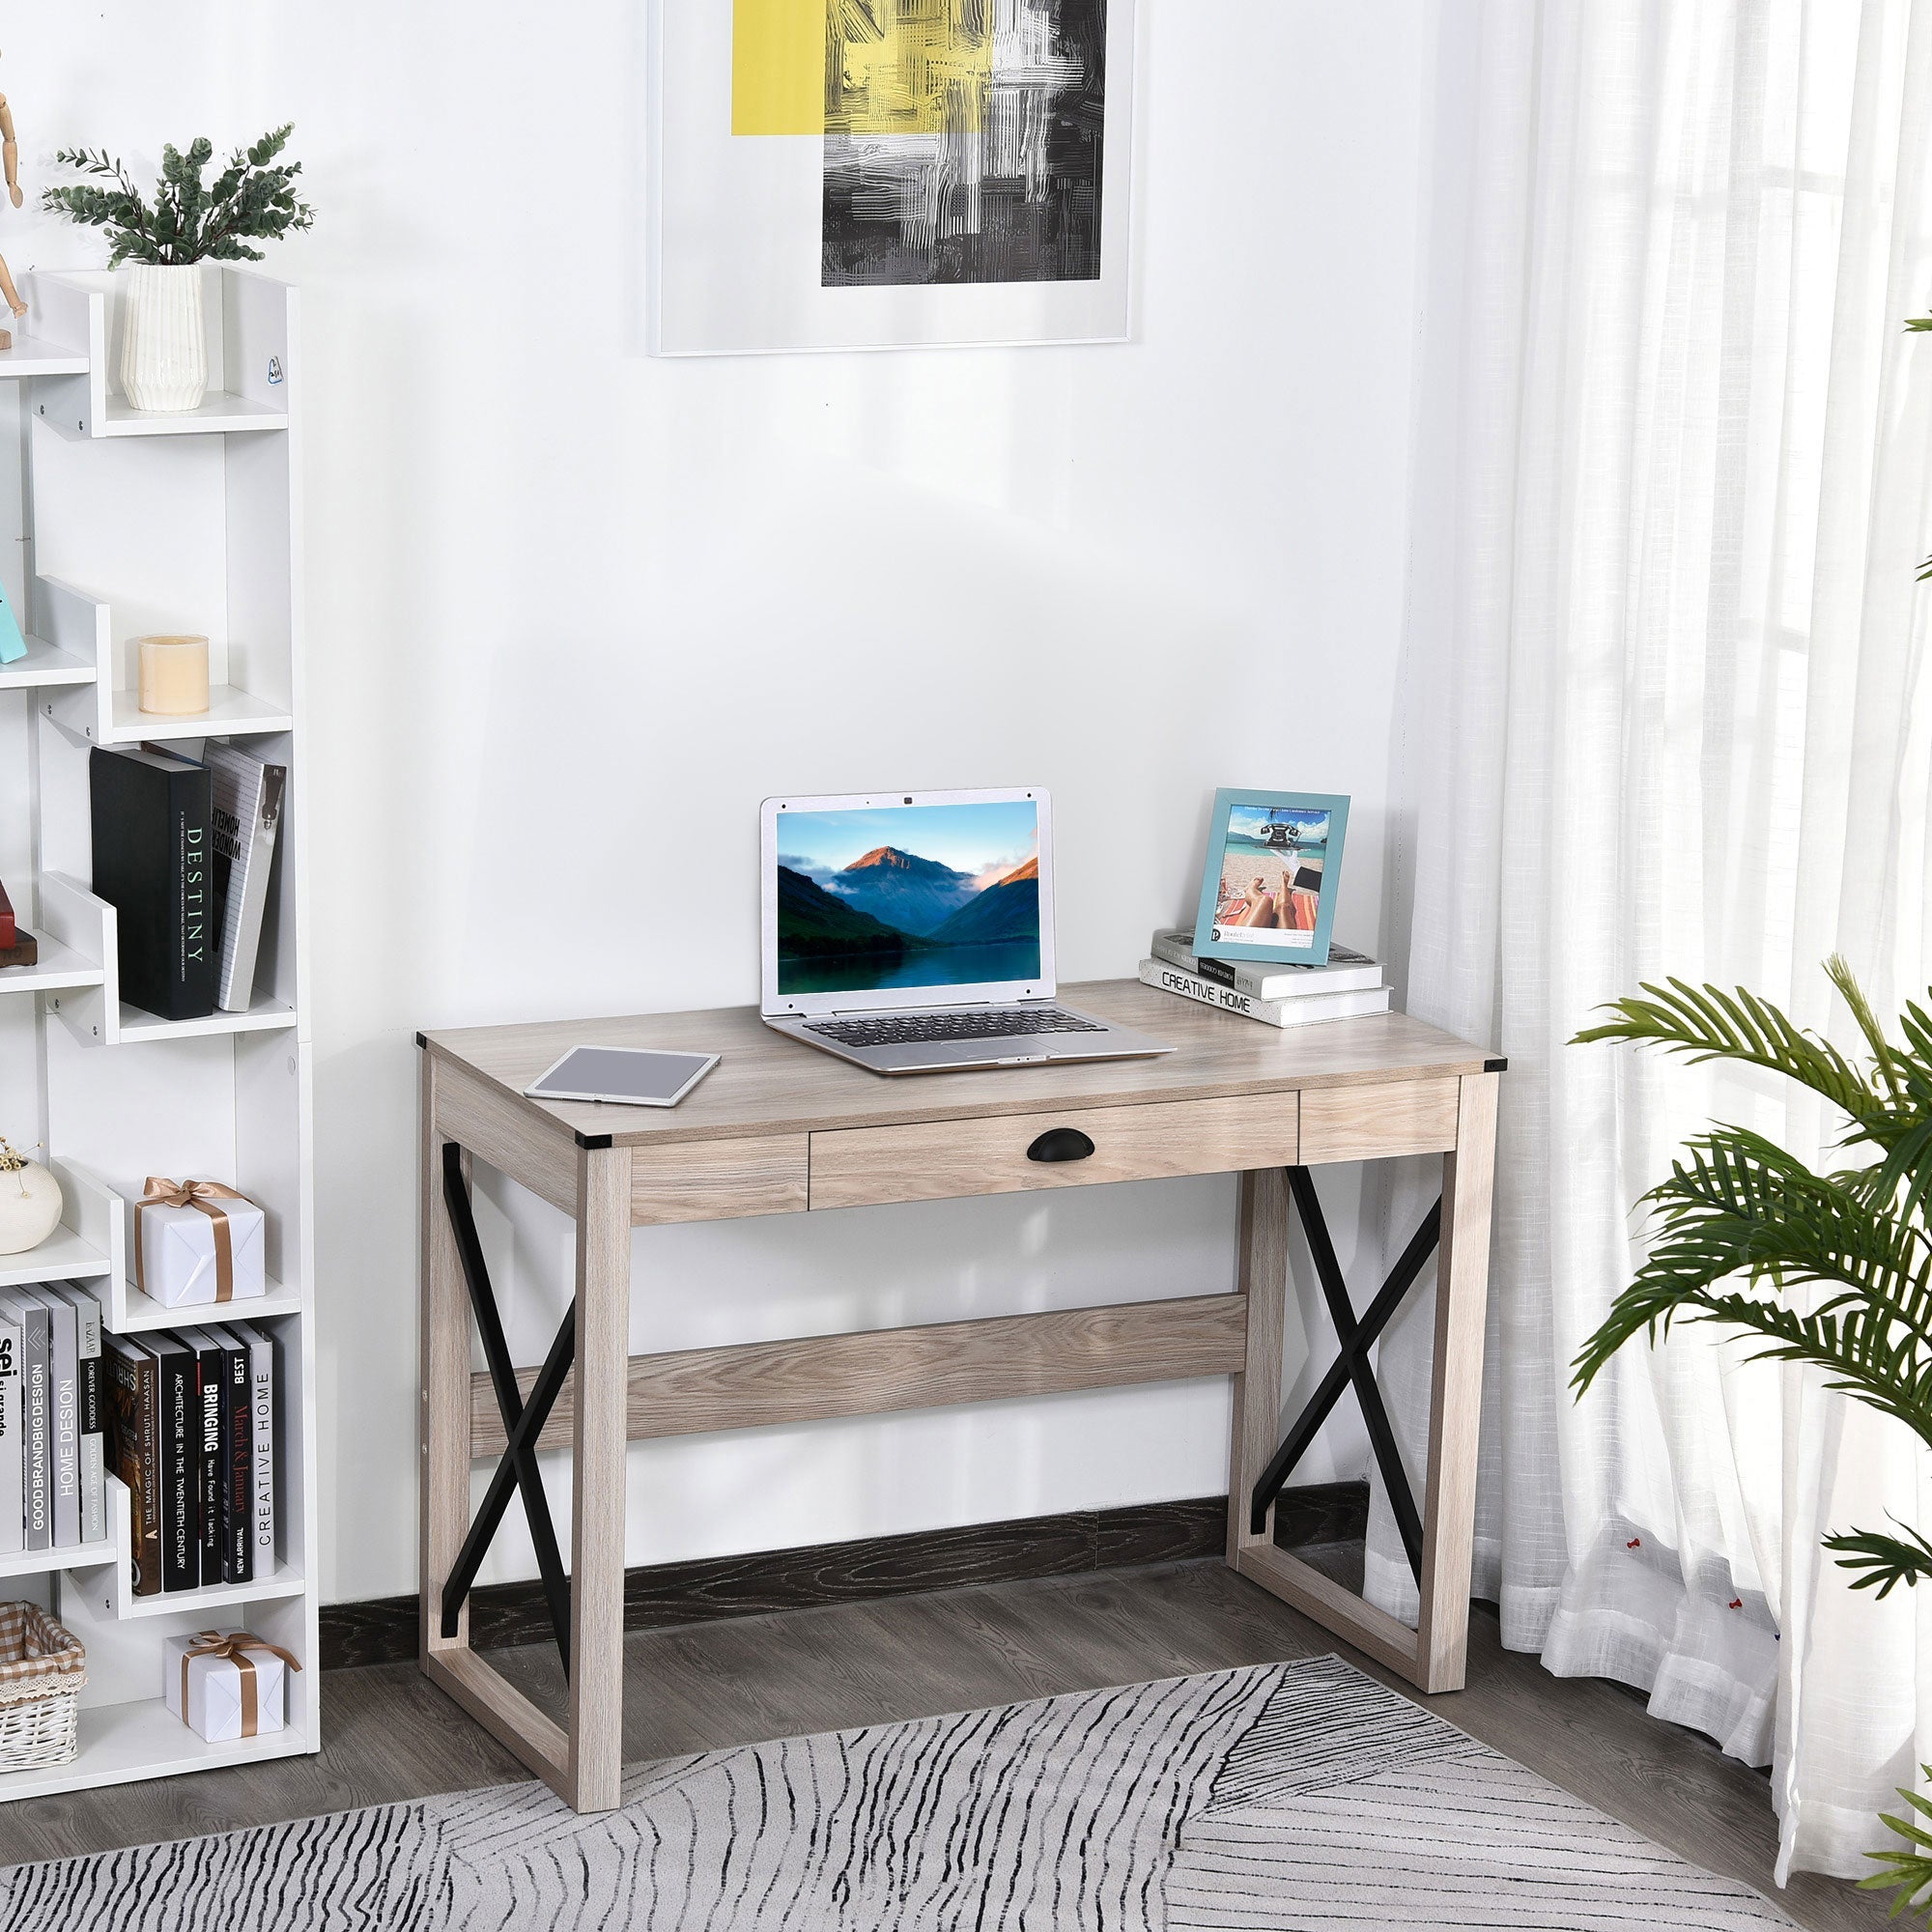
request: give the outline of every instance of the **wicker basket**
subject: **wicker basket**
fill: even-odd
[[[0,1773],[45,1767],[71,1762],[78,1751],[78,1694],[86,1682],[86,1655],[82,1643],[34,1603],[0,1603]]]

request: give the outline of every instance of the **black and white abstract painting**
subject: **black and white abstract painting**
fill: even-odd
[[[1125,340],[1128,321],[1127,211],[1133,93],[1133,0],[652,0],[653,105],[649,212],[649,338],[653,354],[680,355],[841,348]]]
[[[1106,0],[952,0],[944,25],[966,55],[983,54],[983,67],[935,74],[931,46],[912,22],[919,0],[882,0],[899,11],[898,66],[890,78],[895,97],[915,104],[925,83],[927,114],[951,124],[900,132],[877,131],[867,84],[848,107],[845,85],[876,70],[857,61],[836,26],[828,51],[828,75],[837,75],[824,154],[823,272],[826,286],[1094,281],[1100,276],[1106,112]]]

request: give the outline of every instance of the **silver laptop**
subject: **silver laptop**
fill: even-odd
[[[762,1016],[775,1030],[883,1075],[1147,1056],[1173,1050],[1161,1041],[1056,1003],[1049,798],[1039,790],[981,790],[771,799],[761,813]]]

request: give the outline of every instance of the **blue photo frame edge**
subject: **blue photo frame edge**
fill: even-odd
[[[1194,934],[1196,956],[1271,964],[1320,966],[1328,962],[1335,899],[1339,888],[1350,798],[1345,795],[1229,788],[1216,788],[1210,822]],[[1218,944],[1211,939],[1216,893],[1230,812],[1237,805],[1326,810],[1331,817],[1330,849],[1324,860],[1324,877],[1311,947],[1297,950]]]

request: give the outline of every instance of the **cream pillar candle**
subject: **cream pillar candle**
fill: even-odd
[[[188,716],[205,712],[209,707],[208,638],[195,636],[158,636],[137,639],[138,654],[139,709],[143,713],[167,716]]]

